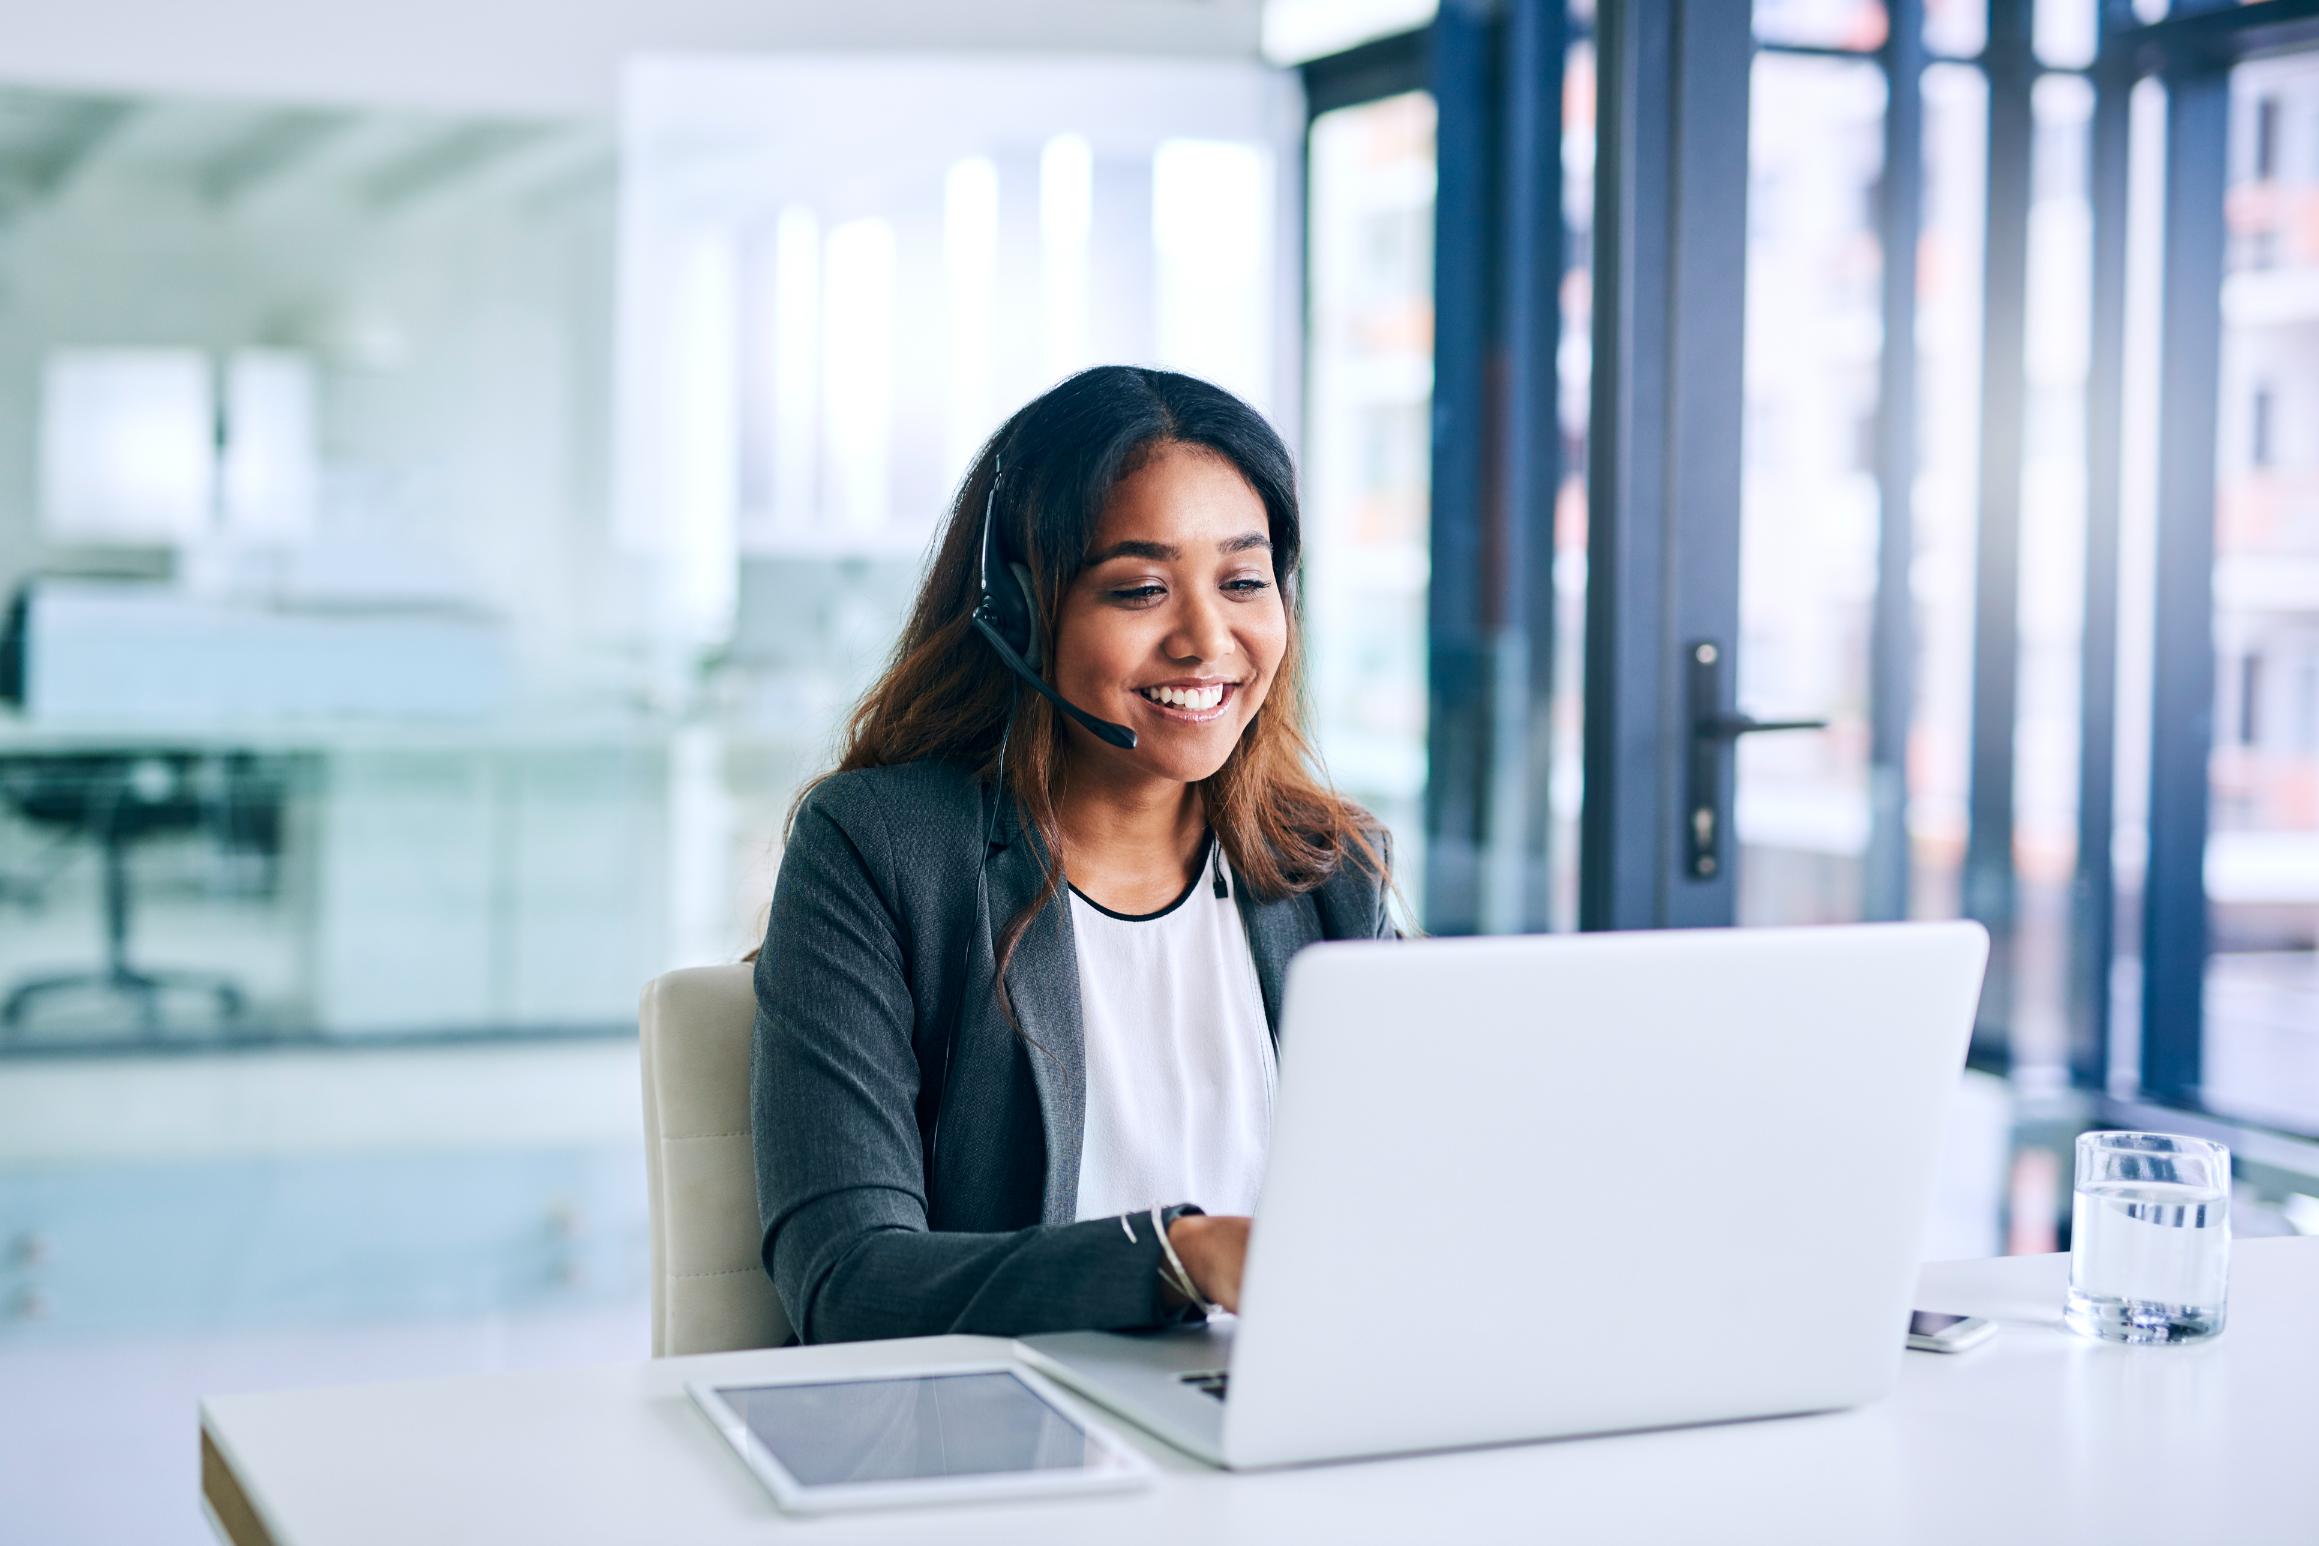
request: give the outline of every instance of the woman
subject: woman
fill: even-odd
[[[1363,810],[1334,796],[1308,769],[1292,592],[1300,542],[1293,470],[1285,447],[1257,413],[1223,390],[1181,375],[1114,365],[1077,374],[1013,415],[974,461],[891,663],[854,712],[838,769],[810,786],[794,808],[757,971],[752,1111],[765,1264],[803,1340],[1154,1326],[1236,1302],[1270,1119],[1282,974],[1290,954],[1312,940],[1389,934],[1385,845]],[[974,618],[984,598],[986,527],[995,549],[987,621],[1018,599],[1016,650],[1046,685],[1031,691]]]

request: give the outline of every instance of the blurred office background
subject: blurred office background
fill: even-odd
[[[192,1403],[197,1393],[643,1354],[646,1257],[633,1009],[645,979],[755,943],[788,803],[884,653],[969,451],[1009,409],[1081,364],[1130,359],[1199,373],[1246,395],[1299,449],[1309,525],[1306,610],[1320,748],[1337,783],[1389,821],[1420,919],[1436,933],[1977,916],[1999,944],[1949,1142],[1928,1256],[2065,1245],[2068,1138],[2086,1126],[2161,1125],[2235,1144],[2242,1232],[2319,1231],[2319,40],[2304,0],[1757,0],[1717,111],[1741,113],[1732,195],[1681,207],[1691,259],[1653,291],[1634,250],[1676,106],[1596,80],[1608,32],[1667,3],[1123,0],[804,5],[169,6],[0,10],[0,1037],[0,1539],[197,1541]],[[1609,562],[1652,450],[1592,422],[1632,405],[1654,354],[1732,388],[1701,422],[1738,444],[1678,602]],[[1700,756],[1712,841],[1689,849],[1690,811],[1641,846],[1610,794],[1675,786]],[[1679,711],[1696,679],[1719,706],[1826,726],[1698,742]],[[1598,257],[1627,278],[1628,306],[1596,316]],[[1635,665],[1636,618],[1668,657]]]

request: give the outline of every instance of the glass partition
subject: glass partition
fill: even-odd
[[[670,955],[663,827],[684,798],[647,663],[650,604],[624,594],[605,521],[616,146],[600,124],[13,90],[0,94],[12,204],[0,273],[0,418],[25,429],[0,441],[0,1054],[618,1031],[630,1023],[635,987]]]
[[[105,138],[78,139],[90,103],[61,93],[11,93],[9,122],[55,192],[18,216],[0,258],[0,409],[28,431],[0,444],[0,597],[11,598],[0,688],[0,1051],[626,1032],[639,984],[669,965],[735,959],[761,926],[784,811],[891,641],[966,457],[1007,411],[1081,365],[1124,358],[1195,372],[1241,392],[1296,438],[1300,378],[1294,244],[1280,234],[1296,203],[1294,85],[1254,63],[866,59],[657,61],[635,67],[622,127],[164,101],[109,103]]]

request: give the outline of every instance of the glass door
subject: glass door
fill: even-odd
[[[1409,902],[1422,916],[1427,712],[1427,619],[1434,322],[1433,240],[1437,117],[1430,92],[1411,90],[1319,113],[1309,127],[1307,425],[1303,468],[1307,538],[1303,595],[1314,725],[1328,770],[1340,790],[1379,817],[1394,835],[1396,864]]]
[[[1379,816],[1393,833],[1397,881],[1423,927],[1433,933],[1507,932],[1569,926],[1579,694],[1570,645],[1582,609],[1586,352],[1561,346],[1583,332],[1588,301],[1584,252],[1591,157],[1591,50],[1564,0],[1520,0],[1494,9],[1446,7],[1422,29],[1374,39],[1302,65],[1309,117],[1306,147],[1305,606],[1318,751],[1337,786]]]
[[[1631,885],[1618,923],[1815,924],[1966,914],[1987,922],[1997,943],[1991,1002],[2021,1010],[2042,1060],[2066,1057],[2067,912],[2073,837],[2083,458],[2086,60],[2052,54],[2025,6],[1763,4],[1755,6],[1745,65],[1702,57],[1680,82],[1682,116],[1666,127],[1669,187],[1644,189],[1672,209],[1663,303],[1674,320],[1668,379],[1631,411],[1657,414],[1680,495],[1669,508],[1615,512],[1654,520],[1666,548],[1624,582],[1639,591],[1660,573],[1655,632],[1671,658],[1623,685],[1653,698],[1665,760],[1652,886]],[[1640,4],[1628,12],[1637,28],[1666,7]],[[1641,96],[1639,148],[1657,125]],[[1743,182],[1743,201],[1719,193],[1726,176]],[[1629,486],[1658,475],[1638,457]],[[1715,137],[1683,127],[1708,112]]]

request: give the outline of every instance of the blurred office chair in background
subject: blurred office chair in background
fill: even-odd
[[[33,827],[94,840],[101,856],[104,953],[101,967],[45,974],[19,983],[0,1000],[0,1037],[17,1033],[37,1003],[92,992],[126,998],[136,1006],[138,1030],[156,1037],[166,1028],[165,999],[172,991],[208,1002],[219,1022],[232,1024],[245,1014],[245,994],[233,979],[220,973],[142,968],[130,962],[131,852],[139,840],[200,830],[245,860],[255,853],[271,878],[281,845],[286,779],[279,760],[247,749],[116,735],[96,724],[55,739],[38,734],[34,685],[57,635],[42,630],[44,581],[21,586],[0,623],[0,702],[16,706],[36,733],[19,742],[0,724],[0,808]],[[37,906],[48,896],[50,877],[0,887],[0,897]],[[104,582],[120,594],[140,594],[141,587]]]
[[[783,1345],[792,1331],[780,1300],[763,1267],[750,1110],[750,1051],[756,1007],[750,964],[733,964],[668,972],[646,985],[640,1005],[640,1042],[651,1255],[651,1353],[656,1357]]]
[[[245,1007],[241,988],[222,974],[136,967],[130,960],[130,849],[139,839],[208,826],[224,798],[220,789],[231,773],[222,760],[186,750],[108,748],[88,753],[0,753],[0,802],[31,825],[87,834],[99,843],[103,868],[104,960],[98,969],[51,973],[18,983],[0,1004],[0,1033],[15,1033],[33,1006],[43,1000],[94,990],[124,996],[136,1005],[140,1030],[156,1036],[164,1029],[163,996],[175,990],[211,1000],[221,1021],[238,1021]]]

